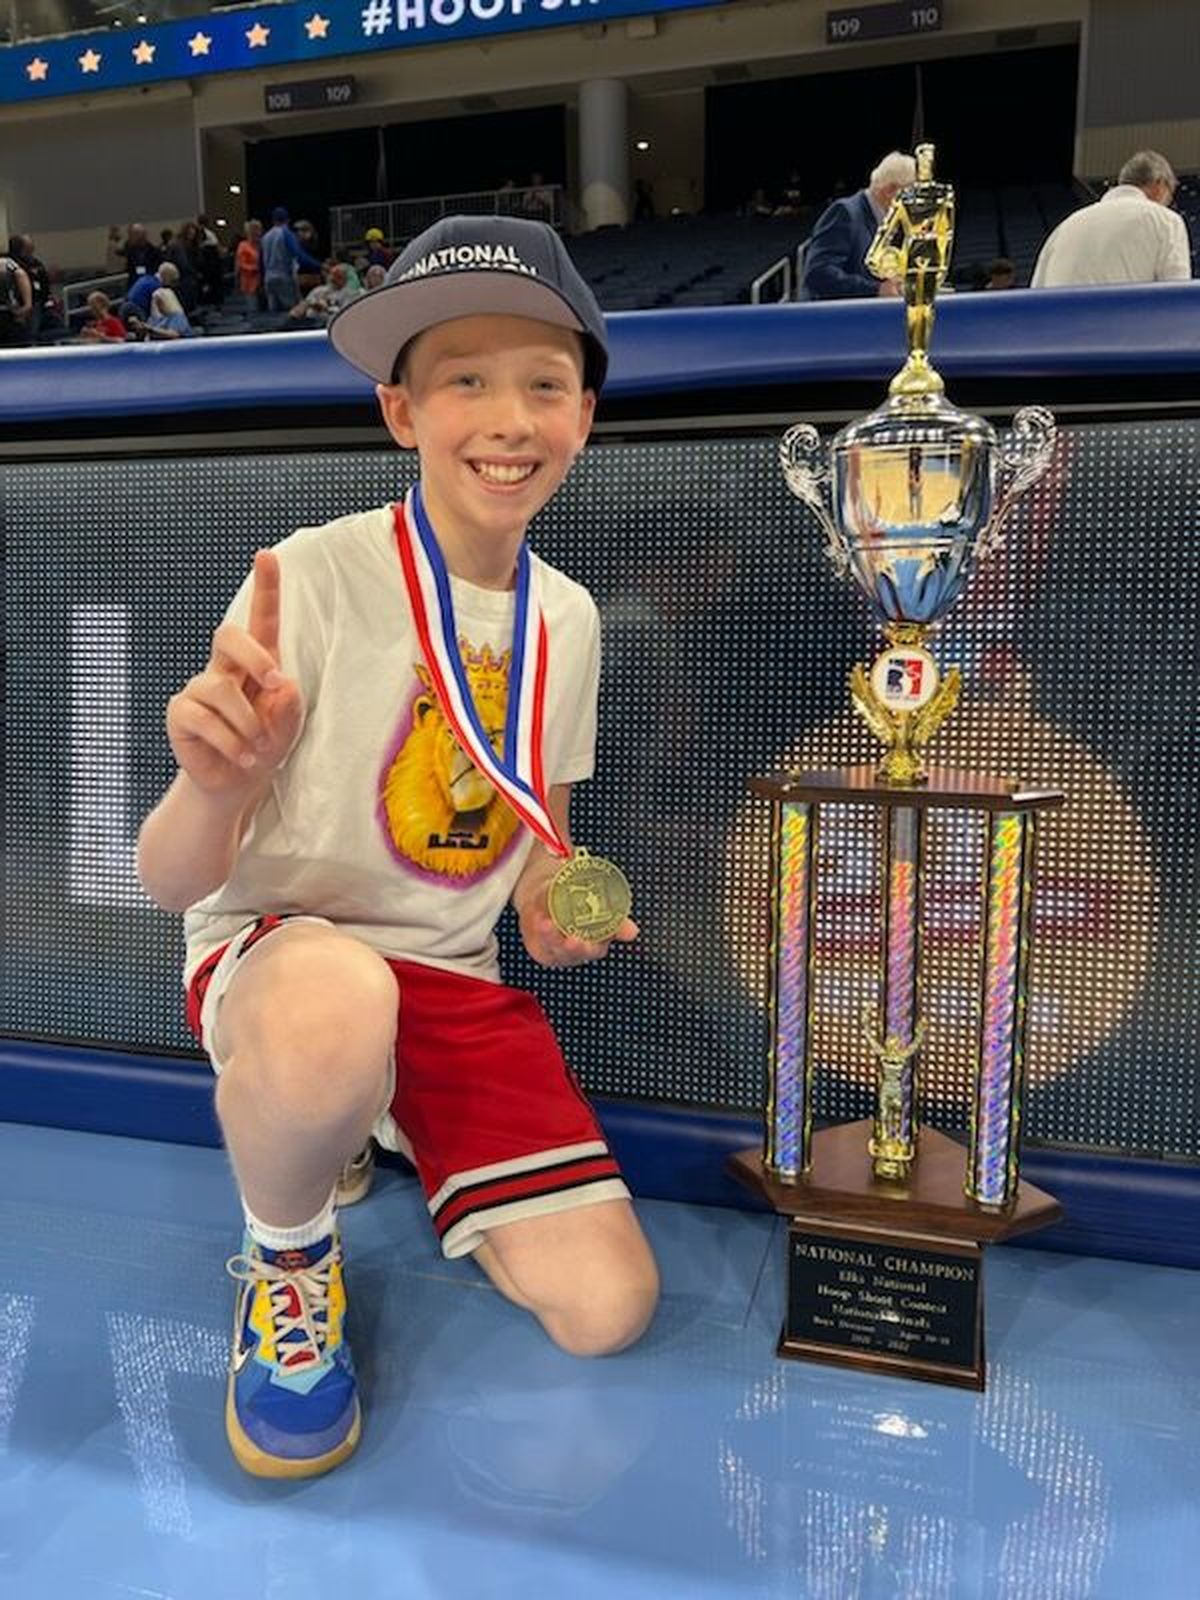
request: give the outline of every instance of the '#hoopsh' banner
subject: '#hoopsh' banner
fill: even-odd
[[[707,7],[724,0],[297,0],[293,4],[253,6],[169,23],[99,31],[24,43],[0,49],[0,103],[47,98],[135,86],[214,73],[312,62],[325,58],[546,27],[600,22],[633,15]]]

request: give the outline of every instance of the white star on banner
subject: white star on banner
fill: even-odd
[[[101,64],[102,55],[89,48],[84,54],[77,58],[82,72],[86,74],[98,72]]]
[[[39,57],[35,57],[26,66],[26,72],[31,82],[42,82],[46,81],[49,65],[46,61]]]
[[[198,31],[192,38],[187,41],[189,49],[193,58],[201,56],[208,56],[212,42],[212,38]]]
[[[146,65],[153,63],[157,46],[143,39],[133,48],[132,53],[135,64]]]
[[[247,30],[245,36],[251,49],[263,47],[268,43],[270,29],[257,22],[251,29]]]
[[[330,19],[322,17],[319,13],[315,13],[304,24],[308,40],[327,39],[330,24]]]

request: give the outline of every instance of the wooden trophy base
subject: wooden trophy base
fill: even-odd
[[[778,1354],[983,1390],[986,1383],[982,1281],[983,1246],[1052,1224],[1063,1215],[1057,1200],[1032,1185],[1021,1182],[1015,1201],[1003,1211],[979,1205],[962,1192],[967,1157],[964,1148],[936,1130],[924,1129],[909,1176],[903,1182],[876,1179],[867,1147],[873,1123],[868,1118],[815,1133],[811,1171],[796,1183],[783,1183],[765,1170],[760,1149],[739,1152],[728,1161],[731,1173],[789,1219],[787,1301]]]

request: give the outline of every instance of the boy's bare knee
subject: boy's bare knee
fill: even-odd
[[[594,1356],[618,1352],[638,1339],[652,1318],[658,1299],[659,1281],[656,1263],[627,1198],[512,1222],[490,1229],[475,1253],[478,1263],[507,1298],[534,1314],[558,1346],[577,1356]]]
[[[369,948],[343,936],[331,934],[323,938],[281,937],[275,950],[264,949],[224,999],[219,1029],[232,1074],[253,1071],[256,1092],[276,1104],[307,1103],[318,1116],[329,1092],[350,1098],[373,1093],[390,1063],[397,1017],[396,983],[386,963]]]
[[[656,1308],[659,1290],[657,1274],[652,1265],[649,1271],[631,1275],[624,1281],[588,1285],[587,1292],[571,1304],[540,1316],[544,1326],[557,1345],[569,1353],[581,1357],[594,1357],[617,1353],[635,1343],[647,1329]]]

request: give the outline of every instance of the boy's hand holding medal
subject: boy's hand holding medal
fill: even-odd
[[[632,894],[624,874],[615,865],[580,848],[556,869],[549,861],[546,868],[515,902],[525,951],[542,966],[576,966],[600,959],[607,954],[611,942],[626,943],[637,938],[639,929],[629,915]]]

